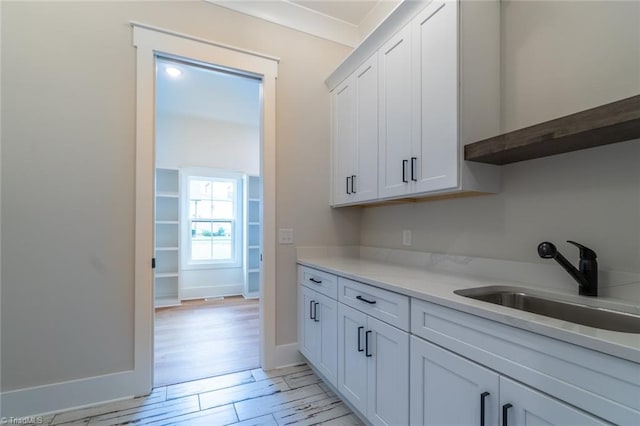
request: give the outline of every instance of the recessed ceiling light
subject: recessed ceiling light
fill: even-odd
[[[165,68],[165,72],[170,76],[175,78],[180,76],[182,73],[182,71],[178,68],[170,66],[169,66]]]

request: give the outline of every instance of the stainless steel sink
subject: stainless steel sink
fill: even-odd
[[[503,286],[488,286],[490,287],[473,288],[453,291],[455,294],[507,307],[550,317],[596,328],[629,333],[640,333],[640,315],[596,306],[592,306],[550,297],[541,293],[531,292],[523,288]]]

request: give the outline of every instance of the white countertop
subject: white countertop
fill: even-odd
[[[542,291],[519,283],[459,274],[434,272],[414,267],[402,266],[365,259],[344,257],[302,257],[297,260],[299,264],[416,298],[503,323],[635,362],[640,363],[640,334],[618,332],[599,329],[505,307],[457,295],[453,290],[493,285],[506,285],[530,288],[534,293]],[[614,299],[600,298],[595,299],[583,296],[555,293],[563,300],[624,311],[640,315],[640,306],[624,303]],[[544,289],[543,293],[554,294]]]

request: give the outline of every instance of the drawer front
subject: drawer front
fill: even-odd
[[[337,299],[338,290],[337,281],[337,276],[311,268],[303,266],[298,266],[298,283],[312,289],[333,299]]]
[[[409,331],[409,297],[362,283],[339,277],[338,282],[339,293],[338,300],[343,303],[361,311],[369,315],[405,331]]]

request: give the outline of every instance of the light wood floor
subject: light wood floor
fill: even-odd
[[[250,370],[259,367],[259,301],[254,299],[247,300],[240,296],[208,301],[203,300],[183,302],[182,306],[157,309],[155,317],[155,354],[154,385],[159,386],[180,383],[240,371]]]
[[[130,424],[143,425],[193,425],[212,426],[233,425],[238,426],[261,425],[363,425],[345,405],[313,372],[306,364],[267,372],[258,369],[168,386],[156,387],[149,396],[58,414],[44,419],[44,424],[59,425],[97,425],[108,426]]]

